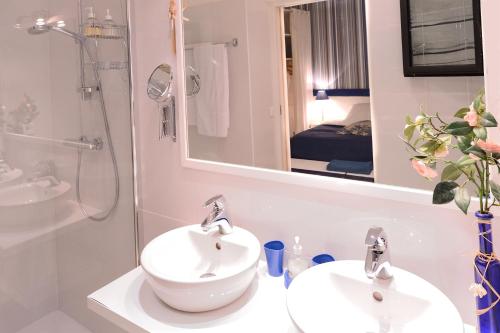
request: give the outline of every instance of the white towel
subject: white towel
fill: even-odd
[[[200,92],[195,96],[196,112],[196,122],[198,133],[202,135],[222,138],[227,137],[230,124],[229,107],[229,92],[228,61],[227,50],[224,44],[211,45],[206,44],[193,47],[193,60],[194,66],[200,77]]]

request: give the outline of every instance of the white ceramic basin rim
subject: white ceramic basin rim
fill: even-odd
[[[393,267],[394,276],[393,280],[372,280],[366,277],[364,270],[364,261],[338,261],[316,266],[300,274],[291,284],[287,294],[287,304],[290,316],[299,329],[309,333],[333,332],[354,333],[362,332],[401,333],[439,332],[454,333],[463,333],[463,323],[456,308],[444,294],[431,284],[412,273]]]
[[[61,196],[68,192],[72,186],[69,183],[63,182],[55,186],[49,186],[48,181],[41,181],[43,182],[27,183],[4,188],[0,190],[0,207],[9,207],[24,206],[43,202],[51,200]]]
[[[0,188],[12,183],[15,181],[20,179],[23,175],[23,171],[19,169],[13,169],[9,171],[2,174],[0,174]]]
[[[253,234],[241,228],[234,227],[233,232],[227,235],[220,235],[217,229],[207,232],[203,232],[198,224],[175,229],[156,238],[147,245],[141,255],[141,264],[155,293],[167,304],[182,311],[197,312],[212,310],[228,304],[242,295],[254,278],[260,254],[260,244]]]

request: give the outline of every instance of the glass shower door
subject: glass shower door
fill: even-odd
[[[127,0],[4,0],[0,13],[0,133],[0,332],[120,332],[87,309],[85,296],[133,268],[136,263],[136,249],[132,135],[128,49]],[[114,29],[110,35],[91,33],[85,25],[94,12],[98,23],[103,22],[108,9],[113,18]]]

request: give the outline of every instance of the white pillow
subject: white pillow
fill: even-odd
[[[370,103],[361,103],[357,104],[353,104],[346,118],[342,120],[335,120],[327,121],[323,124],[336,125],[347,126],[360,121],[371,120]]]

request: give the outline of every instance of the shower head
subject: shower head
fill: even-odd
[[[28,29],[28,33],[32,35],[39,35],[48,32],[53,31],[61,33],[64,35],[72,38],[79,42],[83,42],[87,39],[83,35],[70,31],[66,29],[61,26],[54,25],[46,23],[43,19],[37,19],[36,24]]]
[[[32,35],[37,35],[42,34],[46,32],[49,32],[51,28],[49,25],[36,25],[32,27],[31,26],[28,30],[28,33]]]

